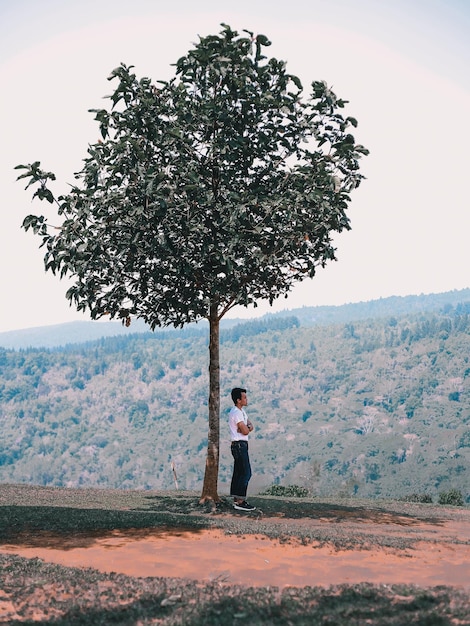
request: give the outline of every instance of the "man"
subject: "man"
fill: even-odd
[[[247,486],[252,475],[248,451],[248,434],[253,431],[253,425],[248,419],[243,407],[247,406],[248,402],[245,388],[234,388],[231,392],[232,400],[234,404],[229,413],[229,423],[231,438],[231,450],[234,461],[233,475],[232,477],[230,494],[234,499],[233,505],[235,509],[242,511],[252,511],[256,508],[246,501]]]

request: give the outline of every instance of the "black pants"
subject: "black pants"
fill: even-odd
[[[252,475],[248,451],[248,441],[233,441],[231,445],[231,450],[234,461],[233,475],[232,477],[230,495],[236,498],[245,499],[249,481]]]

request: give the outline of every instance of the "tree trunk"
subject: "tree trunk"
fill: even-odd
[[[217,502],[220,500],[217,488],[218,483],[220,432],[220,387],[219,330],[220,322],[216,305],[211,305],[209,321],[210,332],[209,345],[209,421],[208,442],[204,480],[200,502],[212,501]]]

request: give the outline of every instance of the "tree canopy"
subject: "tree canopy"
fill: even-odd
[[[197,45],[175,63],[175,76],[169,81],[154,82],[147,77],[138,79],[131,66],[122,64],[111,73],[110,80],[116,85],[108,108],[92,109],[103,138],[90,146],[82,168],[75,176],[76,182],[68,193],[58,195],[53,191],[54,174],[41,168],[40,162],[16,166],[25,171],[19,176],[35,187],[34,196],[56,205],[62,223],[52,229],[45,216],[28,215],[22,224],[43,238],[45,269],[73,279],[66,296],[78,310],[88,310],[93,320],[106,315],[129,322],[132,316],[143,318],[150,326],[180,325],[206,317],[211,327],[210,360],[209,439],[218,451],[218,432],[213,431],[219,413],[218,364],[218,322],[233,306],[255,304],[260,298],[271,302],[336,257],[331,235],[351,227],[346,213],[352,191],[362,182],[358,161],[368,151],[356,142],[350,128],[358,126],[355,118],[339,113],[346,105],[323,81],[312,81],[310,94],[305,97],[300,79],[288,73],[285,62],[263,55],[270,42],[266,36],[245,31],[240,34],[225,24],[219,34],[199,38]]]

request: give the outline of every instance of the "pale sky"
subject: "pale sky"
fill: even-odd
[[[325,80],[348,104],[347,113],[357,118],[356,140],[371,150],[361,170],[367,178],[355,193],[349,213],[353,229],[336,237],[338,261],[319,271],[315,279],[301,283],[287,299],[278,300],[272,308],[260,301],[258,309],[236,309],[231,316],[243,317],[302,306],[337,305],[391,296],[441,292],[470,287],[469,201],[467,189],[470,139],[470,0],[257,0],[219,1],[167,0],[0,0],[0,191],[3,219],[0,234],[0,332],[89,318],[71,308],[65,298],[67,283],[44,271],[39,239],[19,228],[28,213],[43,214],[47,209],[45,203],[31,203],[31,195],[16,178],[15,165],[40,160],[45,169],[54,171],[64,192],[81,166],[88,146],[99,138],[98,126],[87,109],[109,106],[102,98],[112,90],[106,78],[121,62],[134,65],[137,75],[159,80],[173,76],[172,63],[187,52],[198,37],[219,32],[221,21],[238,30],[246,29],[267,35],[273,43],[268,53],[287,61],[288,71],[301,77],[307,91],[311,80]]]

